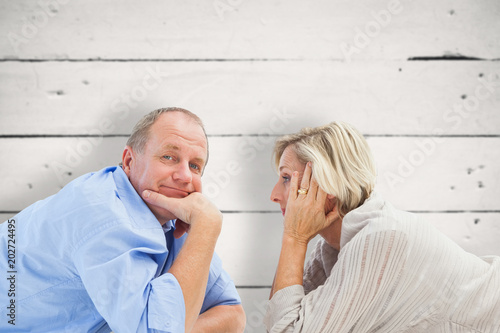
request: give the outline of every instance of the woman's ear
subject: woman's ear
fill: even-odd
[[[337,199],[335,195],[329,194],[328,194],[326,199],[325,208],[325,213],[327,214],[331,212],[336,206],[337,202]]]

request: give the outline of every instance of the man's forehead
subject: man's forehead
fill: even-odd
[[[158,148],[162,150],[179,151],[189,151],[196,155],[200,155],[199,158],[206,158],[207,150],[207,146],[205,138],[202,140],[187,140],[180,136],[173,134],[167,134],[159,140]]]
[[[194,119],[182,113],[178,112],[170,112],[162,115],[157,119],[153,125],[153,128],[158,127],[160,130],[165,131],[183,132],[183,133],[196,135],[200,136],[205,137],[204,131],[200,123],[199,123]]]
[[[170,112],[177,116],[168,115],[169,113],[164,114],[158,118],[151,128],[151,132],[161,139],[162,138],[176,136],[183,140],[205,147],[207,146],[207,139],[204,131],[200,124],[193,119],[179,112]]]
[[[161,135],[157,135],[153,134],[151,139],[148,143],[157,154],[162,154],[169,151],[172,152],[189,154],[189,159],[194,162],[196,162],[205,165],[208,157],[208,151],[207,142],[205,136],[194,138],[188,135],[187,136],[182,133],[178,133],[169,131],[167,132],[162,132]]]

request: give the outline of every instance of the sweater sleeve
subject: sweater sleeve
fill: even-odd
[[[266,315],[265,323],[269,332],[349,332],[355,327],[358,332],[366,332],[381,317],[390,306],[398,280],[404,267],[408,250],[406,233],[394,230],[384,230],[371,233],[360,233],[347,244],[343,248],[339,254],[338,260],[324,284],[306,294],[303,286],[298,285],[290,286],[276,292],[270,301]]]

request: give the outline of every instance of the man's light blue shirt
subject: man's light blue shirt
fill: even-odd
[[[71,182],[55,195],[35,203],[22,211],[8,222],[0,223],[0,265],[2,272],[15,271],[15,297],[9,297],[7,291],[12,286],[6,277],[0,279],[1,293],[0,332],[77,332],[125,332],[184,332],[185,312],[183,295],[178,281],[168,271],[185,240],[186,235],[176,240],[173,236],[174,222],[170,221],[162,227],[158,221],[137,193],[120,167],[108,167],[97,172],[84,175]],[[202,312],[214,306],[240,304],[240,299],[231,278],[222,268],[221,260],[215,253],[212,262]],[[8,224],[15,225],[15,267],[8,267]],[[15,326],[8,322],[12,318],[10,306],[13,298],[15,306]]]

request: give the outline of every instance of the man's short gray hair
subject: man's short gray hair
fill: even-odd
[[[185,109],[177,107],[169,107],[167,108],[161,108],[153,111],[147,114],[142,118],[138,122],[134,127],[130,136],[128,139],[126,144],[139,153],[142,152],[149,138],[150,128],[161,115],[168,112],[180,112],[186,115],[192,119],[198,124],[199,124],[203,131],[207,142],[207,163],[208,161],[208,140],[204,126],[202,120],[195,114]]]

